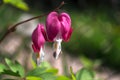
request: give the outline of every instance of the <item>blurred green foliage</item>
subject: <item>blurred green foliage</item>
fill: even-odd
[[[20,15],[21,11],[14,8],[8,5],[2,5],[0,8],[0,19],[1,17],[0,22],[0,30],[1,30],[7,27],[12,24],[17,20],[19,15]],[[16,13],[15,14],[15,12],[16,12]]]
[[[15,24],[19,17],[22,12],[22,11],[12,7],[13,6],[3,4],[3,5],[0,6],[0,39],[4,33],[5,33],[8,28],[9,27],[14,24]]]
[[[71,38],[69,42],[67,43],[63,43],[63,49],[65,50],[75,57],[77,57],[83,55],[91,59],[93,59],[89,62],[88,60],[88,65],[85,61],[85,65],[90,66],[91,68],[91,64],[94,64],[91,61],[98,59],[101,60],[102,63],[116,68],[116,69],[120,67],[120,43],[120,20],[119,5],[120,1],[116,0],[116,2],[111,2],[114,0],[95,0],[91,1],[85,0],[65,0],[65,4],[66,3],[62,9],[59,11],[64,11],[68,12],[71,16],[72,20],[73,33]],[[27,3],[30,8],[29,13],[36,14],[36,13],[47,12],[51,10],[57,6],[62,0],[38,0],[25,0],[25,2],[24,2],[21,0],[4,0],[5,3],[9,2],[11,4],[23,10],[28,10],[28,8],[26,4]],[[0,10],[0,30],[1,34],[5,31],[8,26],[14,23],[18,18],[18,16],[22,13],[20,12],[24,13],[24,11],[20,11],[19,9],[14,8],[9,5],[1,5]],[[18,5],[16,4],[17,2],[21,4]]]
[[[94,75],[93,71],[91,71],[87,69],[84,68],[82,69],[81,70],[77,72],[76,76],[76,80],[94,80]]]
[[[5,63],[8,65],[0,64],[0,79],[5,80],[24,80],[22,79],[28,80],[85,80],[83,79],[90,80],[94,80],[94,76],[93,71],[91,71],[87,69],[84,68],[80,70],[76,73],[76,76],[74,75],[72,71],[71,70],[71,74],[70,76],[66,76],[62,75],[61,76],[57,75],[58,70],[54,68],[51,68],[46,65],[47,67],[43,67],[43,66],[44,61],[40,66],[37,66],[33,69],[25,73],[25,71],[22,65],[21,65],[16,61],[14,62],[7,58],[5,59]],[[4,77],[4,75],[9,76],[9,78]],[[71,78],[72,75],[72,79]],[[44,65],[45,66],[45,63]],[[10,77],[11,76],[13,77]],[[74,79],[73,78],[74,76]]]
[[[16,7],[26,11],[29,9],[26,3],[22,0],[4,0],[2,1],[6,4],[10,4]]]
[[[99,12],[93,12],[96,10],[92,9],[94,10],[89,10],[82,12],[77,11],[69,12],[71,14],[73,25],[73,33],[72,37],[68,43],[64,43],[64,46],[65,50],[69,51],[72,55],[85,55],[93,60],[100,59],[102,60],[103,64],[119,68],[120,64],[119,62],[120,60],[120,56],[119,52],[120,50],[119,45],[120,47],[119,41],[120,27],[119,27],[120,25],[115,22],[116,21],[111,20],[111,13],[107,10],[102,11],[104,10],[99,10]]]

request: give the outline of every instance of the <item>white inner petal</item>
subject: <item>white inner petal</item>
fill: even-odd
[[[42,47],[41,46],[40,55],[40,60],[43,61],[44,59],[45,54]]]
[[[39,53],[39,57],[37,57],[37,65],[39,66],[42,61],[43,63],[45,53],[44,52],[42,46]]]
[[[59,59],[58,58],[61,52],[61,45],[62,39],[56,39],[54,43],[53,49],[54,47],[55,57],[54,55],[55,59]]]

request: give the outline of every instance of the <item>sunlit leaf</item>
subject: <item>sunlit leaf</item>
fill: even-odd
[[[93,72],[87,69],[84,68],[80,70],[76,73],[76,80],[94,80],[94,76]]]
[[[0,74],[2,71],[3,73],[6,68],[7,70],[7,68],[4,64],[0,64]]]
[[[43,80],[41,78],[32,76],[30,76],[25,79],[27,80]]]
[[[10,60],[6,58],[5,61],[8,66],[9,66],[10,70],[11,70],[16,73],[16,72],[22,77],[24,77],[24,69],[16,60],[14,64],[11,60]]]
[[[16,7],[26,11],[27,10],[29,9],[26,3],[24,2],[22,1],[24,0],[2,0],[5,2],[3,3],[11,4]]]
[[[54,74],[57,74],[58,73],[58,69],[52,68],[49,69],[45,72],[50,72]]]
[[[44,80],[56,80],[56,76],[52,73],[46,72],[40,75],[40,77]]]
[[[52,67],[51,66],[47,61],[46,63],[45,61],[41,63],[39,67],[44,67],[48,69]]]
[[[63,76],[58,76],[56,80],[72,80],[68,78],[69,77]]]
[[[49,80],[47,79],[51,80],[55,80],[56,78],[56,76],[54,75],[56,72],[56,70],[52,69],[54,70],[50,69],[52,70],[48,69],[50,70],[46,70],[46,68],[45,68],[38,67],[28,72],[26,76],[29,77],[30,76],[42,78],[42,80]]]

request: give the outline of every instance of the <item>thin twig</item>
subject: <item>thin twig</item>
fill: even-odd
[[[31,18],[20,22],[14,25],[9,28],[8,29],[5,33],[0,40],[0,45],[1,43],[6,37],[7,36],[12,32],[14,32],[15,31],[17,26],[30,21],[35,19],[40,18],[47,15],[48,14],[50,13],[45,13],[45,14]],[[64,1],[62,2],[61,3],[58,7],[51,11],[56,11],[60,9],[64,4]]]

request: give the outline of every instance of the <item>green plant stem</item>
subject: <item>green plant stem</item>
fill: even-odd
[[[1,38],[0,41],[0,45],[1,43],[5,38],[5,37],[9,35],[10,33],[15,31],[17,26],[30,21],[35,19],[43,17],[49,14],[50,13],[44,13],[46,14],[42,14],[42,15],[31,18],[20,22],[14,25],[9,28],[8,29],[5,33]],[[64,5],[64,1],[62,2],[61,3],[61,4],[52,11],[57,11],[58,10]],[[51,12],[51,11],[50,10],[50,12]]]

